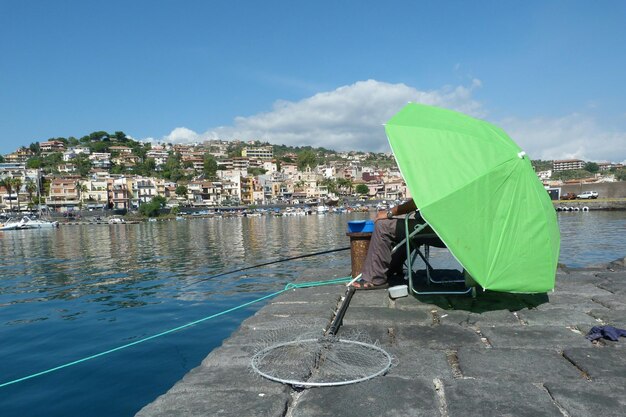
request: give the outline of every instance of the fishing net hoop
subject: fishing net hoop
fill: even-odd
[[[294,340],[275,344],[261,350],[254,355],[251,361],[251,366],[254,371],[265,378],[281,383],[304,388],[338,386],[357,383],[369,380],[384,374],[391,368],[393,360],[390,354],[381,348],[373,344],[354,340],[342,339],[337,338],[333,340],[331,344],[336,344],[347,345],[356,349],[366,349],[376,355],[379,355],[379,363],[376,369],[366,375],[353,378],[337,379],[330,381],[312,381],[296,379],[288,379],[278,376],[274,373],[262,369],[265,367],[263,360],[271,353],[282,348],[293,346],[309,344],[318,346],[323,342],[329,343],[328,340],[317,338]]]

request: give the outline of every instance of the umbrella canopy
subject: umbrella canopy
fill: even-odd
[[[501,129],[491,124],[457,112],[429,106],[410,103],[389,120],[385,127],[388,138],[399,167],[413,198],[423,217],[469,274],[484,288],[496,291],[530,293],[545,292],[554,288],[556,270],[560,246],[560,237],[555,211],[548,194],[535,173],[528,157]]]

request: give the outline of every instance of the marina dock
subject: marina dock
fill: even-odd
[[[479,292],[476,298],[447,296],[390,299],[386,290],[356,291],[337,336],[361,331],[394,357],[394,365],[386,374],[364,382],[334,387],[299,389],[265,379],[251,369],[250,362],[261,342],[289,322],[296,338],[299,325],[303,332],[322,322],[330,323],[345,293],[345,285],[335,285],[291,290],[279,295],[241,325],[235,332],[172,388],[139,411],[138,417],[177,416],[400,416],[438,416],[445,417],[478,416],[622,416],[626,407],[626,339],[591,342],[584,337],[593,326],[604,325],[626,328],[626,268],[623,259],[607,265],[583,269],[558,268],[555,292],[543,295],[520,295]]]

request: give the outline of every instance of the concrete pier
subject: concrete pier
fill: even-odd
[[[341,285],[299,289],[284,293],[271,301],[254,316],[245,321],[235,333],[167,392],[138,412],[139,417],[174,416],[426,416],[622,416],[626,414],[626,340],[590,342],[584,337],[592,326],[605,324],[626,329],[626,268],[623,260],[601,267],[575,270],[564,267],[558,270],[556,291],[546,295],[521,295],[481,293],[474,300],[470,297],[389,298],[386,290],[360,291],[354,295],[339,333],[364,332],[395,357],[395,364],[386,375],[368,381],[346,386],[300,390],[264,379],[251,370],[249,362],[262,341],[286,326],[297,336],[298,328],[305,332],[323,323],[329,324],[346,289]]]

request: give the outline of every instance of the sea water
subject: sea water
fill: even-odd
[[[321,280],[349,275],[350,257],[347,251],[281,263],[214,278],[216,274],[250,265],[348,246],[347,221],[368,218],[366,213],[347,215],[203,219],[123,225],[64,226],[54,230],[29,230],[0,232],[0,384],[100,353],[223,311],[279,290],[302,275]],[[141,344],[8,386],[0,388],[0,416],[131,416],[169,388],[234,331],[242,321],[263,306],[259,303]],[[615,260],[626,255],[626,212],[621,212],[558,213],[562,235],[561,262],[574,267]]]

